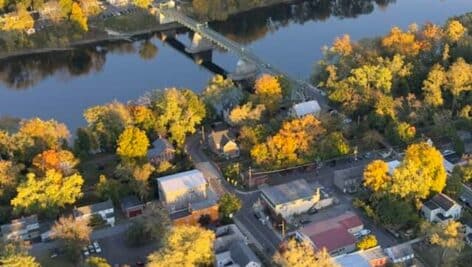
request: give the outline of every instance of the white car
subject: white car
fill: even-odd
[[[101,253],[101,251],[102,251],[100,246],[99,245],[98,241],[94,241],[93,244],[93,245],[95,249],[96,253]]]
[[[371,232],[371,230],[367,229],[363,229],[358,232],[360,236],[365,236],[370,234]]]
[[[84,247],[83,247],[82,251],[83,249],[83,255],[85,256],[89,256],[90,254],[87,247],[88,246]]]

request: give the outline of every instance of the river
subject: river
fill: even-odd
[[[39,117],[46,119],[53,118],[67,124],[71,130],[85,124],[81,113],[88,107],[109,102],[113,100],[125,101],[136,99],[150,89],[172,87],[185,87],[200,93],[213,74],[202,66],[195,63],[168,44],[155,36],[130,43],[123,43],[104,44],[81,48],[71,52],[60,52],[16,58],[0,62],[0,116],[5,115],[24,118]],[[430,22],[442,24],[450,17],[472,11],[472,0],[312,0],[261,8],[236,15],[224,21],[209,23],[212,27],[228,37],[244,44],[272,65],[299,78],[308,79],[315,62],[321,58],[321,47],[328,45],[338,36],[348,32],[354,40],[384,34],[393,26],[405,28],[410,24]],[[218,50],[213,52],[213,62],[227,71],[234,70],[237,60],[235,56]],[[187,45],[190,41],[187,33],[178,34],[177,39]]]

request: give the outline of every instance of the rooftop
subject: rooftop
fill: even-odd
[[[37,215],[30,215],[32,216],[25,217],[18,219],[12,220],[9,224],[5,224],[0,227],[2,234],[6,234],[12,232],[18,231],[27,228],[27,226],[35,224],[38,224],[38,220]],[[39,229],[39,224],[38,227]]]
[[[387,256],[384,252],[380,246],[378,246],[373,248],[365,250],[357,251],[353,253],[341,255],[335,258],[336,263],[337,263],[342,267],[353,267],[351,266],[360,267],[371,267],[370,262],[374,260],[383,259],[387,257]]]
[[[310,101],[299,103],[294,105],[293,108],[297,116],[300,117],[304,116],[308,114],[318,113],[321,109],[320,105],[319,104],[316,100],[312,100]]]
[[[412,257],[410,256],[414,255],[414,252],[410,244],[401,244],[391,247],[385,249],[385,253],[393,260],[398,259]]]
[[[137,198],[138,197],[134,195],[130,195],[125,197],[120,200],[121,206],[126,209],[131,208],[142,205],[144,204]]]
[[[260,261],[254,253],[243,241],[239,240],[232,244],[230,248],[231,256],[231,257],[235,262],[241,266],[245,266],[251,262],[255,262],[260,264]]]
[[[263,194],[267,197],[267,199],[275,205],[291,202],[296,200],[310,197],[314,195],[315,191],[304,179],[299,179],[294,181],[287,183],[275,186],[262,188],[261,190]]]
[[[353,167],[345,169],[337,170],[334,171],[334,179],[340,179],[344,180],[351,179],[362,179],[363,177],[364,167],[366,166],[361,165],[359,166]]]
[[[445,211],[447,211],[453,207],[456,203],[456,202],[446,195],[442,193],[438,193],[440,194],[437,194],[432,198],[424,203],[428,208],[432,210],[437,208],[441,208]]]
[[[203,173],[196,169],[188,171],[174,174],[157,178],[157,181],[160,185],[163,191],[171,192],[174,191],[179,191],[185,189],[191,189],[202,185],[207,183],[206,179],[204,178]]]
[[[113,209],[113,204],[111,200],[108,200],[103,202],[97,203],[91,205],[85,206],[80,207],[73,210],[74,217],[80,217],[86,215],[92,214],[97,212],[109,209]]]
[[[154,157],[154,156],[162,154],[166,149],[169,149],[174,150],[173,146],[172,145],[167,139],[163,138],[158,138],[160,139],[156,139],[152,144],[152,148],[149,149],[147,155],[148,158]]]

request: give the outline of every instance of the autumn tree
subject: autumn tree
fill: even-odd
[[[59,208],[63,208],[66,204],[74,204],[77,199],[82,196],[81,188],[84,182],[82,176],[78,174],[74,174],[70,176],[64,176],[59,172],[55,170],[48,170],[43,177],[38,177],[32,173],[28,173],[26,181],[20,184],[17,188],[18,195],[11,200],[11,204],[16,212],[34,213],[43,212],[51,215],[57,213]]]
[[[366,166],[363,174],[364,180],[364,185],[370,189],[375,192],[381,192],[387,188],[389,183],[390,177],[388,173],[388,164],[381,160],[374,160]]]
[[[114,203],[118,203],[121,197],[125,195],[127,191],[118,180],[114,179],[109,179],[104,175],[100,175],[99,177],[99,181],[95,186],[94,191],[99,198],[104,201],[108,199],[111,199]]]
[[[34,157],[32,164],[39,170],[44,173],[48,170],[55,170],[60,172],[64,175],[70,175],[75,172],[75,168],[79,162],[75,157],[73,153],[67,150],[46,150],[39,154]]]
[[[33,256],[29,255],[28,252],[29,246],[25,243],[21,241],[7,242],[0,241],[0,266],[13,267],[39,267],[41,266],[36,260]]]
[[[277,110],[282,100],[282,90],[281,86],[277,77],[265,74],[256,80],[255,87],[255,93],[258,99],[258,103],[265,105],[268,111],[272,113]]]
[[[127,230],[126,235],[127,243],[133,246],[138,246],[146,244],[153,241],[157,241],[162,244],[170,227],[171,221],[168,212],[162,207],[156,204],[151,205],[147,206],[142,215],[135,219]]]
[[[241,125],[246,124],[255,123],[261,120],[263,114],[266,109],[265,105],[260,104],[254,106],[252,102],[249,102],[241,106],[237,106],[232,109],[229,115],[229,119],[232,125]]]
[[[472,65],[468,64],[464,59],[460,58],[452,64],[447,72],[447,82],[446,86],[449,91],[453,95],[452,109],[454,113],[456,106],[457,102],[461,95],[463,93],[472,91]]]
[[[403,55],[417,55],[420,51],[421,47],[420,43],[416,39],[416,37],[414,33],[410,31],[405,32],[401,30],[401,29],[397,27],[393,27],[388,35],[382,38],[381,42],[382,46],[386,48],[390,51],[395,53],[399,53]]]
[[[459,40],[460,40],[467,30],[458,20],[451,20],[446,26],[446,31],[445,29],[446,35],[452,42],[456,42]]]
[[[84,13],[81,7],[78,3],[74,2],[73,2],[71,10],[70,19],[70,20],[74,22],[84,31],[88,31],[88,19],[86,15]]]
[[[242,89],[237,87],[233,82],[233,81],[220,75],[215,75],[209,82],[207,87],[203,90],[202,95],[205,102],[214,112],[217,116],[222,116],[224,112],[233,109],[236,105],[240,104],[244,97],[244,93]]]
[[[85,263],[85,267],[111,267],[111,266],[107,261],[106,259],[100,257],[94,256],[88,257]]]
[[[437,64],[429,71],[427,79],[423,83],[423,91],[425,99],[425,103],[433,107],[437,107],[443,105],[442,87],[443,87],[447,80],[446,73],[444,69],[441,65]]]
[[[455,166],[453,170],[452,174],[447,177],[446,186],[444,190],[444,194],[445,193],[449,196],[456,198],[460,195],[462,188],[463,177],[462,176],[461,167],[459,166]]]
[[[273,256],[274,262],[283,267],[307,267],[311,266],[322,267],[334,267],[338,266],[333,260],[328,253],[325,248],[321,250],[315,252],[312,246],[307,242],[299,242],[295,239],[291,239],[285,243],[277,253]]]
[[[412,125],[406,122],[401,122],[396,124],[396,133],[398,137],[402,142],[407,143],[411,142],[415,137],[416,135],[416,128]]]
[[[195,133],[197,127],[205,117],[206,113],[205,103],[193,92],[187,89],[180,89],[172,88],[161,91],[155,91],[151,97],[151,101],[152,108],[157,115],[157,125],[158,131],[164,134],[169,133],[171,140],[176,142],[179,146],[183,145],[187,134]]]
[[[404,158],[401,163],[393,172],[390,192],[401,197],[411,196],[417,198],[427,198],[431,192],[442,192],[442,191],[446,184],[446,172],[443,163],[443,158],[440,152],[435,148],[426,143],[411,144],[406,150]]]
[[[360,250],[365,250],[374,247],[376,247],[378,243],[376,238],[375,235],[366,235],[368,236],[364,236],[358,243],[357,241],[356,247]]]
[[[16,188],[20,180],[20,173],[24,167],[20,164],[16,164],[11,161],[0,160],[0,202],[9,202],[11,198],[13,198],[16,192]]]
[[[262,143],[266,138],[268,134],[268,130],[267,129],[264,125],[260,124],[254,126],[246,125],[242,127],[241,126],[240,133],[239,138],[238,138],[241,145],[241,148],[246,151],[250,151],[254,145]]]
[[[141,8],[147,9],[148,7],[152,2],[152,0],[133,0],[133,4]]]
[[[211,265],[213,261],[213,243],[215,238],[215,234],[211,230],[207,230],[196,226],[183,226],[174,226],[167,238],[165,242],[165,247],[160,250],[155,252],[148,256],[148,266],[151,267],[184,266],[198,266]]]
[[[221,217],[225,219],[231,218],[232,215],[238,211],[242,207],[242,203],[241,201],[236,195],[228,193],[225,193],[218,201],[218,206]]]
[[[89,224],[88,220],[76,220],[71,216],[67,217],[60,217],[58,221],[53,225],[52,230],[53,234],[53,238],[58,240],[62,243],[62,247],[64,247],[68,256],[71,260],[76,261],[80,258],[82,248],[90,242],[90,235],[92,230]]]
[[[440,249],[439,262],[439,266],[453,266],[457,258],[465,245],[464,240],[464,236],[462,231],[463,225],[459,222],[451,220],[443,224],[432,224],[424,221],[421,225],[421,231],[426,237],[426,241],[433,246]]]
[[[121,134],[118,139],[117,150],[117,155],[124,159],[129,159],[142,158],[146,156],[148,149],[149,145],[149,141],[147,137],[145,132],[135,127],[127,127]]]
[[[313,159],[315,155],[314,147],[314,143],[326,130],[321,126],[321,122],[312,115],[307,115],[302,118],[294,119],[284,123],[278,133],[273,136],[268,138],[265,143],[255,145],[251,151],[251,156],[258,165],[267,167],[268,168],[278,168],[300,164]]]
[[[68,19],[70,15],[72,10],[73,0],[59,0],[60,14],[61,12],[62,17]]]
[[[26,30],[34,27],[34,21],[27,9],[25,5],[22,3],[18,3],[16,7],[16,11],[12,14],[7,14],[3,23],[2,29],[5,31],[22,30]]]
[[[149,163],[145,163],[130,161],[124,161],[116,167],[115,172],[115,176],[119,178],[121,182],[129,185],[128,188],[135,192],[142,200],[147,199],[149,195],[149,185],[148,181],[151,175],[155,170],[154,166]]]
[[[327,159],[341,156],[346,155],[350,152],[350,147],[348,141],[344,137],[342,133],[338,131],[329,134],[322,139],[319,145],[320,146],[319,151],[321,159]]]
[[[332,51],[342,56],[346,56],[350,55],[353,51],[353,48],[351,43],[350,36],[347,34],[346,34],[341,37],[337,37],[334,42],[331,48]]]

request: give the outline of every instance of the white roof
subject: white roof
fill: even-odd
[[[391,176],[392,175],[394,170],[400,165],[400,161],[396,160],[392,160],[394,161],[391,161],[387,163],[388,165],[388,172]]]
[[[198,170],[192,170],[175,174],[161,177],[156,179],[164,192],[170,192],[185,189],[191,189],[207,183],[203,175],[203,173]]]
[[[448,173],[452,173],[453,170],[455,165],[448,161],[449,160],[443,159],[443,164],[445,168]]]
[[[321,108],[319,104],[316,100],[312,100],[310,101],[299,103],[294,105],[293,108],[296,114],[296,116],[300,117],[304,116],[308,114],[313,114],[317,113],[321,111]]]

